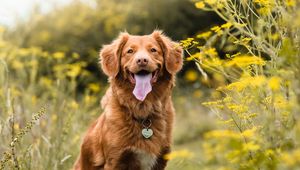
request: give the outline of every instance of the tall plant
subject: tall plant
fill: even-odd
[[[221,123],[219,129],[206,133],[203,147],[205,154],[205,165],[212,168],[243,169],[288,169],[300,167],[300,157],[299,136],[300,132],[299,113],[300,95],[299,70],[300,66],[299,49],[299,35],[300,17],[299,2],[292,0],[203,0],[195,2],[195,6],[201,10],[212,11],[219,15],[224,21],[223,25],[213,27],[209,30],[199,34],[194,38],[190,38],[182,41],[182,45],[190,55],[187,60],[194,60],[205,79],[222,76],[226,83],[215,90],[221,95],[213,101],[202,103],[211,109]]]

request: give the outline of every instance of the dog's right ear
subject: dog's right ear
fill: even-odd
[[[120,59],[122,52],[122,50],[127,41],[129,37],[129,34],[127,33],[121,33],[118,38],[114,40],[111,44],[107,45],[104,45],[100,51],[100,64],[104,73],[108,76],[111,77],[116,77],[119,72],[120,68]]]
[[[159,44],[164,54],[165,63],[166,69],[170,74],[174,74],[178,72],[182,67],[183,63],[183,57],[182,59],[183,53],[183,51],[181,47],[177,43],[173,41],[168,37],[162,34],[164,33],[160,32],[162,31],[156,30],[152,33],[152,35],[156,40]]]

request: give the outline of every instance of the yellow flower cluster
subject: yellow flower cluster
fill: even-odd
[[[202,0],[200,1],[195,3],[196,8],[200,9],[204,9],[204,10],[208,7],[220,9],[224,7],[224,1],[226,0]]]
[[[299,139],[300,130],[299,115],[299,56],[299,35],[299,25],[300,21],[299,0],[264,0],[244,1],[200,0],[195,3],[196,8],[206,11],[213,11],[224,20],[226,24],[212,27],[209,31],[203,32],[196,36],[200,43],[194,46],[197,52],[191,54],[188,60],[192,60],[201,66],[200,71],[206,71],[213,75],[222,75],[225,83],[217,88],[211,95],[212,101],[201,103],[209,108],[218,120],[219,127],[204,134],[204,142],[202,146],[205,156],[205,165],[212,169],[300,169]],[[219,56],[216,49],[227,53],[225,57]]]
[[[248,87],[256,88],[257,87],[261,87],[266,82],[266,78],[263,76],[258,76],[254,77],[246,77],[239,79],[241,80],[230,84],[225,87],[226,89],[230,90],[241,91]]]
[[[169,160],[177,158],[189,158],[193,157],[194,154],[188,150],[185,149],[183,150],[174,151],[168,154],[164,155],[164,159],[167,160]]]
[[[300,149],[298,149],[293,151],[289,153],[286,152],[282,153],[281,153],[280,157],[283,162],[285,162],[288,167],[292,167],[298,165],[299,167],[300,163]]]
[[[206,139],[213,138],[218,138],[222,139],[227,138],[231,138],[240,139],[241,137],[242,136],[238,133],[234,131],[230,130],[215,130],[207,132],[204,136]]]
[[[225,63],[225,66],[229,67],[236,66],[244,68],[250,65],[264,65],[266,64],[264,60],[261,58],[256,56],[244,55],[240,55],[242,56],[238,56],[233,58]]]

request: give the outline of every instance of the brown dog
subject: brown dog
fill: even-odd
[[[80,155],[75,165],[75,170],[94,170],[98,169],[111,170],[163,170],[166,166],[166,161],[163,156],[170,152],[172,125],[173,127],[174,110],[171,98],[171,91],[175,81],[175,74],[182,68],[182,49],[174,42],[164,35],[159,31],[154,31],[151,35],[137,36],[123,33],[109,45],[105,45],[100,52],[101,65],[104,72],[109,77],[110,87],[107,91],[101,102],[104,112],[92,125],[89,129],[82,144]]]

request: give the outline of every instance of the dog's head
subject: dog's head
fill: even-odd
[[[100,59],[103,72],[111,78],[116,78],[118,75],[129,82],[134,86],[133,94],[140,100],[143,101],[147,95],[152,89],[152,85],[158,81],[160,77],[164,75],[164,70],[166,70],[167,74],[174,75],[181,69],[183,61],[182,60],[182,50],[177,43],[173,42],[159,31],[155,31],[151,34],[142,36],[130,35],[127,33],[121,33],[119,37],[110,44],[104,46],[100,52]]]

